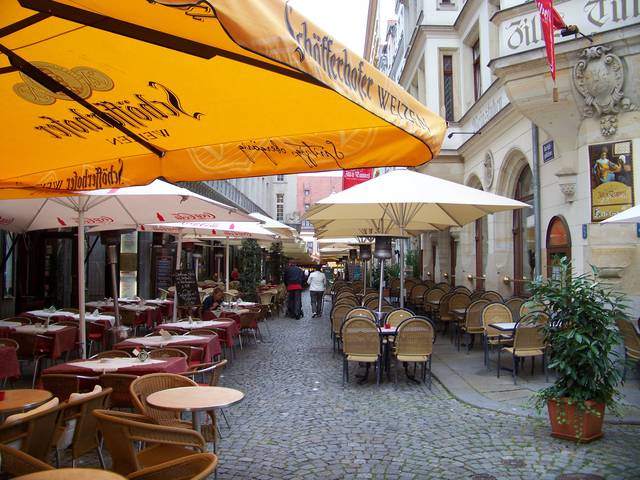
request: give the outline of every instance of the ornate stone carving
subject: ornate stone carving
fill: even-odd
[[[555,175],[558,179],[558,183],[559,187],[565,198],[565,201],[571,203],[574,199],[576,189],[577,177],[577,173],[571,168],[566,168],[566,167],[558,171]]]
[[[488,151],[485,156],[483,163],[483,175],[484,187],[485,191],[489,190],[492,184],[494,176],[494,165],[493,156],[491,152],[492,151]]]
[[[582,59],[576,64],[573,70],[573,78],[574,86],[584,99],[585,105],[582,113],[587,117],[600,116],[601,133],[605,136],[611,136],[617,131],[617,114],[623,111],[634,111],[637,107],[629,99],[624,96],[623,88],[624,82],[624,67],[620,58],[611,52],[611,48],[603,45],[585,48],[581,55]]]

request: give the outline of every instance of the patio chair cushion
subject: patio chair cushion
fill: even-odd
[[[27,412],[15,414],[11,415],[6,418],[4,423],[10,423],[15,422],[26,419],[30,417],[53,408],[57,407],[59,403],[59,399],[55,397],[44,404],[38,407]]]
[[[398,355],[397,358],[399,361],[406,362],[426,362],[428,358],[428,356],[424,355]]]
[[[539,356],[544,354],[544,351],[539,349],[527,349],[520,348],[516,349],[516,355],[520,357],[531,356]],[[506,347],[502,349],[512,354],[514,353],[514,347]]]
[[[347,355],[347,360],[349,361],[362,362],[367,362],[371,363],[379,361],[378,360],[378,356],[376,355]]]

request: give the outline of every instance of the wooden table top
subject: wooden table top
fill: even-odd
[[[33,408],[51,399],[53,395],[50,391],[35,389],[7,389],[9,390],[4,390],[5,394],[4,400],[0,400],[0,412],[8,412],[17,410],[21,410]]]
[[[244,393],[238,390],[223,387],[205,386],[193,386],[191,387],[182,387],[163,390],[153,393],[146,398],[147,403],[161,409],[185,411],[195,411],[210,410],[214,408],[225,407],[232,405],[241,401],[244,397]]]
[[[125,480],[125,478],[113,472],[105,470],[88,468],[64,468],[38,472],[18,477],[21,480]]]

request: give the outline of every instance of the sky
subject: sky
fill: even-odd
[[[289,0],[290,5],[332,36],[360,55],[364,52],[364,42],[369,1],[365,0]]]

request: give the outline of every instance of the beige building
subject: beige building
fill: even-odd
[[[439,157],[423,167],[420,171],[528,202],[533,208],[519,212],[494,214],[471,225],[440,233],[423,235],[414,245],[423,250],[423,277],[497,290],[506,296],[526,294],[526,281],[532,278],[537,267],[543,275],[552,275],[558,258],[567,255],[578,272],[590,271],[591,265],[598,267],[600,277],[628,294],[634,316],[640,315],[640,226],[600,224],[607,217],[638,203],[640,189],[640,5],[637,0],[555,0],[554,5],[568,24],[575,24],[594,41],[581,37],[556,35],[556,51],[558,102],[553,102],[553,88],[535,2],[520,0],[399,0],[395,2],[395,21],[380,17],[378,2],[372,1],[367,43],[369,57],[383,63],[388,74],[398,80],[410,93],[449,121],[449,133]],[[390,27],[386,36],[381,25]]]

